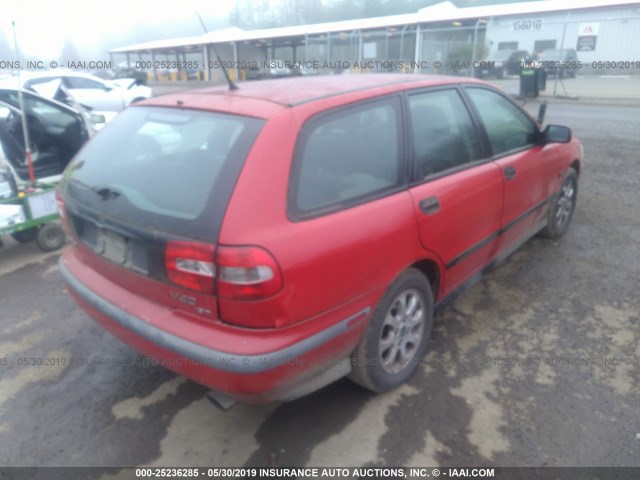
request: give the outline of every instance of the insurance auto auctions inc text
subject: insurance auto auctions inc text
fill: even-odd
[[[444,67],[455,69],[469,68],[472,66],[475,68],[490,68],[495,67],[495,62],[480,60],[472,62],[468,61],[452,61],[448,62],[421,60],[416,61],[392,60],[366,60],[352,61],[342,60],[320,61],[315,60],[305,61],[292,61],[273,60],[260,62],[260,67],[264,69],[278,68],[301,69],[342,69],[379,70],[390,70],[437,69]]]
[[[287,478],[297,479],[316,478],[342,478],[346,479],[357,478],[377,479],[384,478],[436,478],[441,476],[448,477],[480,477],[491,478],[495,477],[495,468],[445,468],[441,470],[437,468],[394,468],[372,467],[350,468],[292,468],[274,467],[272,468],[226,468],[188,469],[184,472],[180,472],[180,476],[224,478],[241,478],[245,479],[258,478],[276,478],[280,479]],[[143,477],[155,477],[163,475],[162,469],[142,468],[135,468],[136,478]],[[173,474],[178,472],[165,472]]]

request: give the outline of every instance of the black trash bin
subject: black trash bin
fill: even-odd
[[[523,68],[520,75],[520,95],[522,98],[537,97],[539,93],[538,73],[540,69],[532,68]]]
[[[538,93],[541,91],[545,91],[546,89],[547,73],[545,69],[541,68],[537,68],[536,70],[535,68],[537,80],[537,87]]]

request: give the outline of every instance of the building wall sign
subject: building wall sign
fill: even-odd
[[[599,22],[591,22],[589,23],[580,23],[579,26],[579,34],[578,32],[576,51],[595,51],[596,47],[597,39],[599,28]]]
[[[538,31],[543,29],[543,20],[540,18],[536,19],[524,19],[513,21],[511,25],[511,30],[517,32]]]

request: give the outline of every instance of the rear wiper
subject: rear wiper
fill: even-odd
[[[109,200],[116,199],[121,196],[121,193],[118,191],[109,187],[103,186],[105,187],[94,187],[90,189],[100,196],[103,201],[107,201]]]

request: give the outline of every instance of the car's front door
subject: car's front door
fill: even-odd
[[[415,169],[411,191],[421,244],[436,255],[444,266],[441,296],[445,295],[469,279],[491,260],[495,252],[497,234],[500,228],[502,200],[502,185],[501,174],[496,164],[485,157],[477,129],[457,88],[434,89],[408,94],[411,139]]]
[[[494,162],[498,166],[504,187],[504,194],[499,241],[499,250],[504,250],[517,245],[537,229],[544,213],[550,205],[553,195],[559,187],[562,176],[561,164],[557,156],[556,146],[542,144],[538,127],[527,115],[501,93],[483,87],[468,87],[466,90],[484,126]]]

